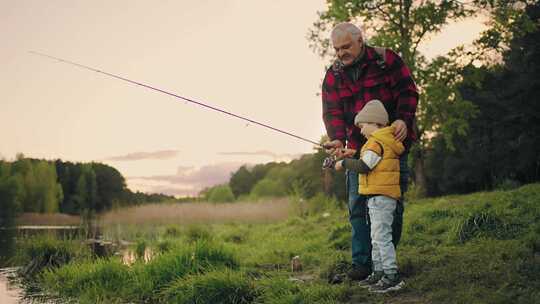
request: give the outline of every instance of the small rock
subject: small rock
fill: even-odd
[[[297,272],[302,271],[302,264],[300,258],[300,256],[296,256],[292,258],[291,263],[291,271],[293,272]]]

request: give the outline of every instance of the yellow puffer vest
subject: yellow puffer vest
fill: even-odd
[[[401,199],[400,180],[400,172],[399,157],[404,151],[404,145],[394,139],[394,127],[389,126],[373,132],[361,149],[361,155],[367,150],[373,151],[382,157],[379,163],[367,174],[359,174],[359,193],[365,195],[383,195],[391,197],[397,200]]]

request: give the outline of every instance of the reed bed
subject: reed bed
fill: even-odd
[[[81,220],[80,216],[57,213],[46,214],[42,213],[22,213],[16,220],[16,226],[25,226],[29,225],[36,226],[78,226],[81,224]]]
[[[231,204],[195,203],[163,204],[155,204],[133,207],[111,211],[103,215],[100,220],[102,225],[119,224],[183,224],[206,223],[210,222],[215,223],[237,222],[250,223],[264,223],[280,221],[288,218],[291,210],[291,202],[287,199],[276,199],[276,200],[261,202],[243,202]]]

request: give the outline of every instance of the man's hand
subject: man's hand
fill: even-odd
[[[355,149],[342,149],[341,152],[341,157],[339,158],[351,158],[355,155],[356,151]]]
[[[394,133],[395,139],[401,142],[403,142],[407,136],[407,127],[404,121],[402,120],[397,120],[392,123],[393,124],[391,125],[395,127],[395,131]]]
[[[343,143],[339,140],[335,140],[331,141],[328,141],[323,144],[323,146],[325,149],[326,153],[334,155],[336,150],[341,150],[343,147]]]
[[[356,151],[355,149],[344,149],[343,147],[343,143],[339,140],[332,140],[334,141],[327,142],[322,145],[325,149],[326,153],[327,153],[334,156],[338,159],[344,158],[347,157],[351,157],[355,155]]]

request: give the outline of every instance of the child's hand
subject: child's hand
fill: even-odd
[[[342,149],[342,158],[351,158],[355,155],[356,151],[355,149]]]
[[[343,165],[342,164],[343,160],[340,160],[336,162],[335,165],[335,170],[339,171],[343,169]]]

